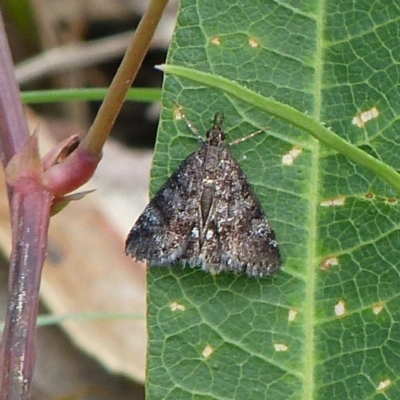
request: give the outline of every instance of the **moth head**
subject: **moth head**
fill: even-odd
[[[210,145],[214,146],[218,146],[225,141],[225,134],[222,130],[222,126],[224,118],[224,114],[217,113],[216,115],[215,113],[213,128],[206,133],[206,137],[209,144]]]

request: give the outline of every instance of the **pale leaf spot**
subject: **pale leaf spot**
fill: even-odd
[[[346,312],[345,303],[343,300],[341,300],[334,306],[335,315],[339,317],[343,316]]]
[[[392,382],[391,381],[390,379],[386,379],[386,380],[381,381],[378,386],[377,390],[381,391],[385,390],[388,386],[390,386]]]
[[[393,205],[393,204],[397,204],[397,199],[395,198],[386,198],[385,202],[388,204]]]
[[[288,346],[286,344],[280,343],[275,343],[274,346],[275,351],[280,352],[284,352],[288,350]]]
[[[375,198],[375,194],[370,192],[369,192],[365,194],[365,197],[370,200]]]
[[[338,197],[321,201],[320,204],[323,207],[337,206],[341,206],[345,204],[345,199],[347,199],[343,196],[339,196],[341,197]]]
[[[372,309],[373,313],[376,315],[380,314],[384,307],[385,306],[381,303],[377,303],[379,304],[375,304]]]
[[[216,37],[211,38],[210,42],[215,45],[218,45],[218,47],[221,43],[220,38],[218,36],[214,36]]]
[[[182,108],[183,107],[177,106],[174,109],[174,118],[177,120],[182,120],[184,118],[184,114]]]
[[[185,311],[186,309],[186,307],[184,305],[177,302],[172,302],[171,304],[170,302],[170,307],[171,311]]]
[[[298,311],[295,309],[290,309],[288,315],[288,321],[291,322],[295,320],[298,314]]]
[[[260,46],[260,44],[258,40],[254,38],[249,38],[249,42],[248,40],[249,45],[253,48],[256,48]]]
[[[214,348],[209,345],[205,345],[207,346],[203,349],[202,354],[204,358],[209,358],[214,351]]]
[[[370,109],[355,116],[352,120],[352,124],[355,125],[360,128],[364,127],[365,123],[370,121],[371,120],[376,118],[380,115],[379,114],[378,108],[374,107]]]
[[[292,165],[294,161],[302,152],[302,148],[294,146],[288,153],[286,153],[282,158],[282,164],[288,166]]]
[[[337,257],[331,256],[333,257],[326,258],[326,259],[322,261],[321,268],[321,270],[325,270],[325,271],[329,270],[332,266],[336,266],[339,265],[339,262]]]

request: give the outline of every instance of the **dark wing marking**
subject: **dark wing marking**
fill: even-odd
[[[191,251],[195,253],[196,243],[196,226],[198,232],[199,217],[199,199],[201,194],[203,166],[206,148],[204,143],[198,150],[187,157],[159,190],[141,215],[130,232],[126,242],[126,253],[139,260],[146,261],[152,266],[171,266],[181,261],[181,257],[186,251],[190,242]]]

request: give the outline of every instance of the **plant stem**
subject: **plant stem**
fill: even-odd
[[[101,150],[115,121],[117,115],[125,99],[127,93],[140,67],[150,45],[151,40],[153,36],[167,4],[169,0],[151,0],[147,10],[137,28],[132,41],[110,86],[108,93],[103,102],[94,121],[82,143],[88,150],[96,154]]]
[[[20,99],[19,91],[15,81],[12,60],[0,11],[0,157],[4,167],[8,172],[7,179],[13,230],[9,285],[9,299],[4,330],[0,350],[0,400],[28,400],[35,361],[35,334],[39,291],[42,269],[47,248],[47,235],[51,207],[54,200],[61,198],[70,190],[76,189],[84,178],[87,182],[101,157],[102,148],[129,88],[144,57],[168,0],[152,0],[140,24],[114,81],[94,123],[84,141],[63,160],[44,170],[37,149],[37,143],[35,135],[29,140],[29,131]],[[87,166],[86,170],[82,172],[82,166]]]
[[[350,160],[365,167],[374,173],[391,186],[397,191],[400,191],[400,175],[394,168],[375,158],[365,152],[356,146],[345,140],[330,130],[326,128],[319,122],[313,119],[301,112],[285,104],[280,103],[265,97],[232,81],[222,77],[199,71],[183,67],[168,65],[163,65],[158,68],[171,74],[191,80],[204,85],[216,88],[254,106],[295,126],[310,134],[321,142],[325,144],[330,148],[344,155]]]
[[[20,193],[16,191],[13,196],[12,204],[13,216],[13,221],[18,221],[13,231],[9,284],[9,296],[6,319],[1,345],[0,362],[0,400],[6,400],[15,399],[24,400],[29,398],[30,385],[35,363],[35,334],[39,291],[42,268],[44,262],[47,246],[47,232],[52,196],[50,192],[36,191]]]
[[[13,64],[2,17],[0,11],[0,159],[4,167],[5,167],[13,156],[23,148],[29,136],[29,132],[19,93],[19,89],[14,78],[14,71]]]

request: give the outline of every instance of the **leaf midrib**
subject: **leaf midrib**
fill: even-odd
[[[315,398],[315,383],[314,379],[315,371],[315,327],[316,323],[315,318],[316,270],[316,264],[317,222],[317,215],[319,184],[319,168],[320,142],[314,139],[314,144],[311,150],[311,162],[310,187],[309,194],[310,198],[309,205],[309,224],[308,249],[308,268],[306,273],[305,286],[306,297],[304,302],[305,322],[305,343],[303,357],[304,378],[303,387],[303,399],[307,400]],[[323,37],[324,29],[325,1],[320,1],[317,11],[316,26],[316,49],[315,58],[314,113],[315,120],[321,120],[321,105],[322,97],[321,93],[323,73]]]

